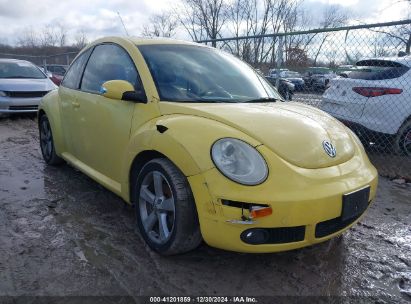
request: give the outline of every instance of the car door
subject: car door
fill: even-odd
[[[71,65],[62,83],[59,88],[60,105],[62,129],[65,147],[63,152],[68,153],[76,157],[79,155],[76,150],[77,146],[77,141],[73,133],[77,123],[75,117],[78,110],[78,96],[81,77],[88,59],[92,51],[92,47],[79,55]]]
[[[130,101],[116,100],[104,97],[100,94],[102,83],[111,80],[125,80],[131,83],[136,90],[143,90],[137,70],[127,51],[118,45],[111,43],[106,43],[95,47],[85,68],[80,87],[81,91],[78,97],[79,108],[76,114],[75,136],[77,143],[78,159],[93,171],[95,175],[115,191],[120,191],[120,176],[129,138],[133,115],[136,103]]]

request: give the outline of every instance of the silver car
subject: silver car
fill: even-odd
[[[19,113],[36,112],[41,98],[49,92],[57,87],[38,67],[28,61],[12,59],[0,59],[0,113]]]

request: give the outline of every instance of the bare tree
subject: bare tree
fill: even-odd
[[[84,48],[87,44],[88,43],[87,38],[86,31],[85,33],[84,29],[79,29],[74,36],[74,46],[79,49],[80,49]]]
[[[278,40],[277,36],[269,38],[260,36],[270,33],[289,32],[294,30],[299,26],[300,18],[300,0],[235,0],[232,4],[229,13],[229,20],[228,24],[232,34],[236,37],[243,36],[254,36],[254,38],[246,39],[241,41],[236,40],[233,48],[237,54],[250,63],[255,64],[269,61],[274,62],[276,56]],[[285,40],[286,49],[291,49],[295,47],[298,39],[295,37],[290,37]]]
[[[222,29],[227,19],[227,6],[223,0],[182,0],[181,6],[175,9],[177,13],[178,20],[190,35],[193,40],[198,40],[206,37],[209,39],[215,39],[219,37]],[[216,48],[216,43],[214,40],[211,45]]]
[[[323,14],[323,18],[320,24],[321,28],[331,28],[341,26],[346,24],[348,20],[348,12],[344,10],[339,6],[335,5],[331,5],[326,7]],[[318,48],[314,58],[314,65],[316,65],[318,57],[324,45],[328,39],[332,34],[331,32],[326,32],[322,34],[322,38],[320,39]]]
[[[396,47],[402,47],[405,52],[405,53],[410,54],[411,48],[411,26],[408,24],[404,25],[392,27],[388,29],[378,29],[380,30],[373,29],[369,29],[372,31],[377,33],[381,33],[385,35],[389,38],[394,39],[397,43]],[[408,6],[408,19],[410,19],[411,17],[411,0],[408,0],[409,5]]]
[[[57,27],[57,42],[60,47],[66,46],[67,42],[68,33],[67,29],[65,25],[61,23],[58,23],[56,27]]]
[[[58,42],[58,37],[57,33],[56,28],[50,25],[46,25],[42,30],[39,35],[40,45],[41,47],[56,46]]]
[[[37,33],[31,28],[27,27],[22,32],[21,37],[20,35],[17,39],[17,43],[19,46],[26,47],[34,48],[39,46],[39,38]]]
[[[153,16],[149,18],[149,24],[144,26],[142,35],[146,37],[173,37],[175,34],[178,26],[178,22],[176,18],[172,13],[168,12],[164,12]]]

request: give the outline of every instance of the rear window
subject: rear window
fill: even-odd
[[[400,77],[406,73],[409,69],[409,68],[397,62],[388,61],[384,60],[365,60],[357,63],[356,65],[358,69],[349,73],[348,78],[356,79],[371,80],[379,80],[394,79]]]

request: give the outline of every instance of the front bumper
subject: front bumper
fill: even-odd
[[[33,113],[37,112],[38,106],[41,100],[41,97],[23,98],[0,97],[0,113]]]
[[[355,218],[345,222],[341,220],[342,206],[342,195],[360,189],[366,186],[370,186],[369,202],[375,197],[378,179],[377,171],[369,162],[363,151],[359,151],[352,159],[345,163],[337,166],[319,169],[305,169],[296,167],[276,157],[267,157],[271,153],[264,145],[257,148],[265,155],[271,171],[269,177],[265,183],[253,187],[239,185],[228,180],[215,169],[209,170],[200,175],[188,177],[196,201],[202,235],[206,243],[214,247],[240,252],[265,253],[289,250],[304,247],[327,240],[341,233],[353,225],[360,217]],[[221,204],[223,200],[270,205],[273,213],[269,216],[256,219],[255,223],[246,225],[232,222],[232,220],[241,220],[242,209]],[[241,234],[251,228],[268,228],[281,242],[254,245],[248,244],[241,240]]]

